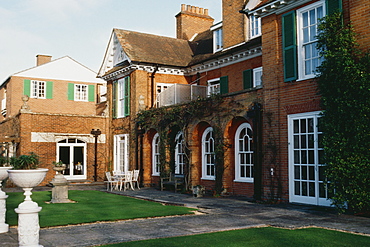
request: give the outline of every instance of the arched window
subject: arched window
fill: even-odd
[[[212,127],[208,127],[204,132],[202,138],[202,179],[209,179],[214,180],[215,178],[215,159],[214,144],[213,129]]]
[[[152,175],[155,176],[159,176],[160,174],[160,164],[159,157],[160,159],[159,146],[159,142],[160,140],[159,135],[160,134],[156,133],[153,138],[152,145]]]
[[[175,150],[175,174],[183,175],[184,173],[185,155],[184,149],[184,145],[183,132],[180,131],[177,135],[175,139],[175,145],[176,143]]]
[[[235,139],[235,181],[244,182],[253,182],[253,155],[252,130],[250,124],[246,123],[242,123],[238,128],[236,132]]]

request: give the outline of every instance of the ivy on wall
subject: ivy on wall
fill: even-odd
[[[210,97],[193,101],[186,104],[155,108],[139,112],[136,119],[137,124],[145,131],[155,129],[158,133],[160,138],[159,153],[161,175],[173,170],[170,165],[171,161],[167,158],[167,154],[174,153],[174,145],[170,145],[173,141],[173,135],[170,135],[171,131],[176,130],[182,131],[184,135],[184,146],[186,157],[186,171],[190,172],[190,151],[188,143],[190,138],[186,135],[189,124],[204,121],[211,124],[214,132],[215,144],[215,184],[214,193],[219,194],[223,191],[222,180],[225,167],[224,162],[224,154],[228,146],[225,142],[222,129],[223,121],[239,114],[243,108],[241,104],[230,98],[226,98],[219,95],[214,95]],[[190,174],[185,174],[188,183],[190,180]]]
[[[330,192],[329,196],[335,206],[342,212],[348,207],[355,213],[359,212],[370,211],[370,94],[370,53],[363,53],[356,42],[355,33],[351,25],[345,24],[341,13],[335,13],[324,18],[319,27],[318,48],[324,60],[319,68],[318,85],[322,100],[323,113],[320,124],[324,132],[323,143],[325,154],[326,172]]]

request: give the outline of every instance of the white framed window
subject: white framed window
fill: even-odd
[[[324,1],[320,1],[313,4],[307,6],[298,10],[297,11],[297,20],[298,54],[298,71],[300,80],[307,79],[314,77],[316,68],[321,64],[322,60],[316,47],[317,41],[316,35],[318,34],[317,28],[319,23],[319,19],[325,17],[325,6]]]
[[[223,35],[222,26],[222,22],[219,22],[212,26],[210,29],[213,33],[213,51],[214,53],[223,49]]]
[[[261,18],[254,15],[250,15],[249,21],[250,23],[250,38],[252,39],[261,36]]]
[[[129,154],[128,156],[129,148],[129,134],[123,134],[119,135],[115,135],[114,138],[114,166],[114,171],[128,172],[129,168]]]
[[[156,133],[153,138],[152,145],[152,176],[159,176],[160,174],[160,159],[159,144],[160,140],[159,135],[160,134]]]
[[[180,131],[177,135],[175,139],[175,145],[176,143],[175,150],[175,174],[182,175],[184,174],[185,158],[184,143],[183,132]]]
[[[31,93],[30,97],[32,98],[36,98],[45,99],[46,97],[46,82],[44,81],[31,80]]]
[[[87,89],[88,87],[87,85],[79,84],[75,84],[74,96],[74,100],[77,101],[88,101],[88,93]]]
[[[119,79],[118,82],[118,89],[117,108],[117,117],[125,117],[129,115],[129,93],[130,95],[129,89],[130,91],[129,77],[124,77],[126,78]]]
[[[160,95],[159,97],[160,93],[161,93],[165,90],[174,85],[175,84],[167,83],[156,83],[156,100],[157,106],[159,105],[160,101]]]
[[[257,87],[262,86],[262,78],[263,72],[262,67],[258,67],[258,68],[253,69],[253,87]]]
[[[220,29],[217,29],[213,31],[214,41],[214,52],[216,52],[222,50],[223,46],[223,33],[222,28],[218,28]]]
[[[213,180],[215,179],[215,146],[213,134],[213,129],[212,127],[208,127],[204,132],[202,136],[202,179],[206,179]]]
[[[323,155],[324,153],[322,143],[322,131],[320,127],[320,112],[309,112],[304,113],[288,115],[288,138],[289,146],[288,150],[289,158],[289,198],[290,202],[304,203],[309,204],[326,206],[330,206],[331,202],[327,198],[327,191],[324,172],[325,166],[323,162]]]
[[[252,143],[253,138],[252,129],[249,123],[242,123],[238,128],[235,135],[235,181],[242,182],[254,182],[253,166],[254,162],[253,161],[253,141]]]
[[[209,80],[208,79],[207,85],[208,83],[207,88],[207,95],[209,96],[217,94],[220,94],[220,78],[215,79]]]

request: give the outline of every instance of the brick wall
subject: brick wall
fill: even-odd
[[[192,38],[194,34],[203,32],[209,29],[213,24],[214,19],[208,15],[208,11],[209,10],[193,6],[182,4],[181,12],[176,15],[176,19],[177,27],[176,31],[178,39],[182,39],[189,40]]]
[[[42,185],[48,184],[56,173],[52,169],[52,162],[56,160],[57,155],[56,146],[56,142],[31,142],[31,132],[54,133],[65,133],[67,137],[74,134],[76,135],[81,134],[92,137],[90,133],[92,129],[100,129],[104,135],[108,135],[108,118],[104,117],[85,116],[79,115],[47,114],[23,113],[19,115],[21,143],[19,145],[17,155],[28,154],[34,152],[40,156],[40,167],[49,168],[49,171]],[[103,143],[98,143],[98,174],[97,172],[98,181],[102,181],[106,178],[104,172],[109,169],[109,160],[107,156],[107,142]],[[94,156],[95,152],[94,141],[87,143],[86,165],[87,163],[87,180],[93,181],[94,169],[92,165],[95,163]]]
[[[246,19],[245,15],[239,12],[244,6],[245,0],[223,0],[222,4],[223,26],[223,42],[224,48],[228,48],[246,41],[245,32],[246,32],[245,23],[246,23],[245,19]]]

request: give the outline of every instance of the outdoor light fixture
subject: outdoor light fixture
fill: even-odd
[[[92,136],[93,135],[95,139],[95,150],[94,157],[95,155],[94,164],[94,181],[97,182],[97,146],[98,136],[102,134],[101,133],[100,129],[94,130],[96,129],[92,129],[91,132]]]

